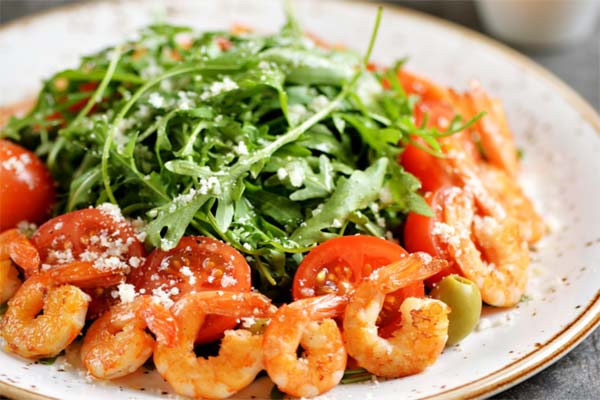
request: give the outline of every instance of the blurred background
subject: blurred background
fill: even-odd
[[[421,11],[448,20],[489,35],[515,48],[554,73],[574,89],[596,109],[600,111],[600,0],[479,0],[475,1],[457,0],[426,0],[398,1],[386,2]],[[574,350],[551,367],[513,388],[494,397],[496,399],[596,399],[600,392],[600,335],[599,329]],[[68,4],[95,0],[0,0],[0,26],[15,19]],[[515,14],[515,5],[519,11]]]

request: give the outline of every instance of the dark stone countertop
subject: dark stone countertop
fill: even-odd
[[[568,354],[551,366],[520,384],[493,397],[493,399],[521,400],[584,399],[600,399],[600,329],[597,330]],[[535,51],[524,49],[517,49],[551,71],[574,89],[596,109],[600,111],[600,24],[597,24],[595,33],[583,43],[556,51]],[[430,1],[426,0],[414,1],[397,1],[390,2],[438,16],[463,25],[480,32],[484,32],[472,1]],[[0,0],[0,24],[19,17],[79,0]]]

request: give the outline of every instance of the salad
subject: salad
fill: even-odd
[[[475,84],[464,94],[442,87],[407,71],[402,60],[387,68],[370,63],[379,17],[366,55],[326,43],[304,32],[292,15],[277,35],[259,35],[240,25],[230,31],[197,33],[189,28],[163,24],[146,27],[135,39],[83,58],[78,68],[61,71],[46,81],[33,108],[24,117],[12,118],[1,131],[0,238],[0,303],[5,303],[0,330],[7,350],[28,358],[54,357],[82,335],[81,359],[90,374],[99,379],[112,379],[134,372],[150,358],[177,393],[197,397],[224,398],[244,388],[264,369],[280,391],[296,396],[315,396],[337,385],[378,377],[400,377],[420,372],[435,361],[446,345],[463,340],[477,323],[482,303],[510,307],[519,301],[527,281],[528,245],[542,238],[544,224],[513,179],[518,170],[518,155],[500,105]],[[220,340],[219,356],[201,357],[203,347]]]

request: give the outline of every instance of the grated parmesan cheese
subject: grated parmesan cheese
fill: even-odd
[[[304,169],[303,169],[301,164],[293,162],[289,164],[288,175],[290,180],[290,184],[295,187],[301,187],[304,181],[305,175]]]
[[[122,303],[130,303],[135,299],[136,295],[135,289],[134,285],[123,282],[117,286],[117,289],[110,293],[113,298],[119,298]]]
[[[225,274],[224,274],[221,279],[221,285],[222,287],[226,287],[233,286],[237,284],[237,279],[229,275]]]
[[[282,167],[280,167],[277,171],[277,176],[280,181],[283,181],[288,175],[288,173],[286,169]]]
[[[102,203],[95,208],[100,211],[105,215],[111,217],[114,221],[119,222],[124,222],[125,220],[119,207],[120,206],[110,203]]]
[[[207,90],[200,95],[200,99],[205,101],[212,97],[214,97],[222,93],[238,89],[237,83],[232,80],[228,77],[226,77],[221,81],[217,81],[212,83]]]
[[[459,248],[460,242],[460,237],[457,232],[455,228],[447,224],[439,222],[435,222],[432,230],[431,231],[432,235],[436,236],[443,242],[451,245]]]
[[[182,266],[179,271],[180,273],[188,278],[188,281],[190,285],[194,285],[197,281],[196,277],[188,266]]]
[[[4,170],[13,172],[18,181],[22,182],[26,184],[29,190],[33,190],[35,186],[34,178],[30,171],[25,167],[32,162],[30,155],[26,153],[17,156],[13,156],[3,161],[0,165]]]
[[[174,303],[174,301],[170,296],[175,296],[179,294],[179,289],[175,287],[169,289],[165,289],[164,283],[157,288],[152,289],[152,296],[153,300],[159,303],[169,309]]]
[[[155,108],[158,109],[162,108],[165,104],[165,101],[163,97],[159,94],[155,92],[154,92],[150,94],[148,102]]]
[[[248,155],[249,153],[246,145],[244,141],[240,141],[233,149],[238,155]]]

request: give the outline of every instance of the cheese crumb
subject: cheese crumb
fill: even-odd
[[[135,286],[124,282],[122,282],[117,286],[117,290],[113,291],[110,295],[114,298],[120,298],[121,303],[129,303],[133,301],[136,297]]]
[[[234,90],[238,88],[237,83],[232,80],[228,77],[226,77],[221,81],[217,81],[212,83],[207,90],[200,95],[200,100],[208,100],[209,98],[214,97],[222,93]]]
[[[238,155],[248,155],[249,153],[246,145],[244,141],[240,141],[233,149]]]
[[[182,266],[179,271],[180,273],[188,278],[188,281],[190,285],[194,285],[197,281],[196,277],[188,266]]]
[[[120,206],[110,203],[102,203],[96,207],[97,210],[110,217],[115,221],[117,222],[121,222],[125,221],[120,208],[118,207]]]
[[[174,303],[174,301],[171,296],[179,294],[179,290],[175,287],[171,288],[172,289],[165,290],[165,286],[164,284],[152,290],[152,296],[153,300],[166,307],[166,308],[170,308]]]
[[[134,256],[129,258],[129,265],[134,268],[138,268],[142,263],[143,262],[143,258]]]
[[[286,169],[282,167],[280,167],[277,171],[277,176],[280,181],[284,180],[288,175],[288,173]]]
[[[237,279],[229,275],[225,274],[222,277],[221,281],[221,285],[222,287],[226,287],[233,286],[237,284]]]
[[[17,179],[17,180],[26,184],[29,190],[33,190],[35,186],[34,178],[33,176],[26,166],[32,162],[30,155],[26,153],[24,153],[19,156],[13,156],[3,161],[0,165],[4,170],[9,171],[13,171],[14,175]]]
[[[149,102],[154,108],[159,109],[163,107],[165,103],[165,101],[163,97],[159,94],[155,92],[154,92],[150,94],[149,98]]]
[[[295,187],[301,187],[304,181],[305,175],[304,170],[300,164],[298,163],[290,163],[289,166],[288,173],[290,181],[290,184]]]

